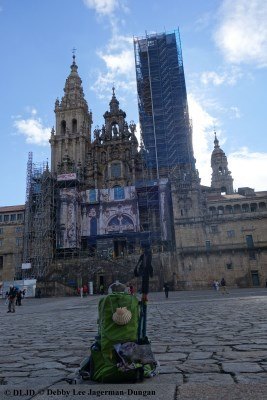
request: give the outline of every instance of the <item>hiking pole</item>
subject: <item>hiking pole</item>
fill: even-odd
[[[141,302],[140,319],[138,329],[138,342],[145,341],[146,336],[147,316],[147,307],[149,287],[149,277],[153,277],[153,269],[151,263],[152,257],[150,247],[146,246],[143,253],[140,257],[135,270],[135,276],[142,276],[142,283],[141,294],[142,292]],[[139,272],[138,270],[138,266],[140,263]]]

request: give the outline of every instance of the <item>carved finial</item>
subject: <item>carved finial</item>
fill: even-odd
[[[73,62],[73,64],[75,64],[75,60],[76,56],[75,54],[77,49],[74,47],[73,46],[72,52],[73,56],[72,54]]]
[[[219,140],[218,140],[216,135],[216,131],[214,131],[215,138],[214,141],[214,147],[216,148],[220,147],[219,144]]]
[[[112,96],[115,97],[115,89],[114,84],[113,82],[112,92]]]

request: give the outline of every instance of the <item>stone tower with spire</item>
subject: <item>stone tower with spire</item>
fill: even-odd
[[[211,185],[212,189],[217,189],[220,193],[231,194],[233,193],[233,179],[231,175],[231,171],[229,171],[227,158],[223,150],[221,149],[215,131],[214,148],[211,156],[211,160],[212,176]]]
[[[73,61],[71,67],[71,71],[66,81],[64,89],[64,94],[61,100],[57,99],[55,103],[56,129],[52,129],[50,141],[51,145],[51,171],[53,175],[58,174],[75,172],[78,170],[84,170],[87,150],[91,142],[91,136],[92,114],[89,112],[87,103],[84,97],[82,85],[82,81],[77,71],[78,67],[75,60],[75,55],[73,55]]]

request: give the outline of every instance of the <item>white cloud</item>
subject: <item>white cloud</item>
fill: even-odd
[[[118,9],[120,2],[117,0],[83,0],[85,5],[86,5],[88,8],[93,9],[100,15],[109,15],[109,14],[114,12],[117,7]]]
[[[197,167],[201,179],[201,183],[205,185],[210,185],[211,181],[211,173],[210,162],[211,152],[213,148],[214,134],[214,126],[220,125],[216,118],[212,117],[204,108],[199,99],[196,99],[192,93],[188,93],[188,101],[190,117],[192,119],[193,127],[193,141],[194,155],[196,159]]]
[[[225,84],[231,86],[235,85],[237,82],[243,75],[239,68],[234,66],[230,68],[230,69],[217,72],[213,71],[206,71],[202,73],[200,79],[202,84],[207,85],[211,83],[215,86],[219,86],[223,84]]]
[[[23,119],[20,115],[14,122],[14,125],[17,130],[18,134],[20,134],[26,137],[26,142],[38,145],[45,146],[49,146],[49,140],[51,132],[50,128],[44,126],[42,120],[36,116],[37,112],[37,109],[31,109],[31,117],[27,119]]]
[[[267,65],[267,2],[260,0],[240,0],[236,1],[230,0],[224,0],[219,12],[219,25],[215,33],[214,38],[217,45],[222,52],[226,60],[231,63],[252,63],[259,67],[266,67]]]
[[[266,190],[267,186],[267,171],[266,167],[267,163],[267,153],[255,152],[250,152],[246,146],[228,155],[229,168],[232,172],[232,175],[234,179],[234,188],[243,187],[251,187],[258,191],[262,190]]]
[[[95,10],[96,13],[100,16],[107,16],[110,18],[115,14],[113,13],[119,9],[123,11],[124,12],[128,12],[129,10],[127,6],[127,0],[83,0],[85,6],[91,9]]]
[[[230,117],[232,119],[237,119],[241,118],[241,114],[239,108],[235,106],[231,106],[233,107],[230,107],[230,112],[231,110],[232,114]]]
[[[114,83],[116,90],[126,94],[133,94],[136,96],[135,66],[133,46],[133,41],[131,37],[119,35],[117,33],[113,32],[112,36],[105,49],[97,52],[98,56],[105,62],[106,72],[99,71],[97,78],[92,88],[100,98],[106,98],[110,99],[112,86]]]
[[[199,99],[196,99],[194,95],[189,93],[188,100],[190,116],[193,122],[193,144],[197,167],[203,185],[211,186],[211,171],[210,161],[213,148],[214,134],[214,126],[220,126],[219,121],[207,112]],[[251,152],[247,147],[243,147],[231,153],[227,154],[229,170],[231,170],[235,188],[248,186],[258,190],[266,190],[267,186],[267,153],[261,152]],[[221,146],[224,151],[223,146],[227,139],[222,136],[220,129],[216,129]]]

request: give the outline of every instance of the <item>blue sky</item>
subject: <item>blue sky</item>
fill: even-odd
[[[0,66],[1,109],[1,175],[0,206],[23,204],[25,200],[26,180],[26,167],[29,150],[33,152],[34,163],[50,160],[49,134],[54,123],[54,104],[57,97],[61,98],[72,60],[72,48],[76,47],[76,58],[86,98],[93,113],[94,127],[103,123],[103,113],[107,110],[114,83],[121,108],[127,112],[127,120],[138,122],[138,117],[132,37],[154,32],[171,31],[179,27],[181,37],[190,116],[194,127],[193,135],[194,151],[202,183],[209,186],[211,176],[210,155],[213,148],[214,126],[217,131],[221,146],[228,156],[229,168],[234,179],[234,187],[250,186],[257,190],[267,190],[267,137],[266,133],[267,75],[267,3],[259,0],[147,0],[38,0],[0,0],[0,31],[2,60]]]

